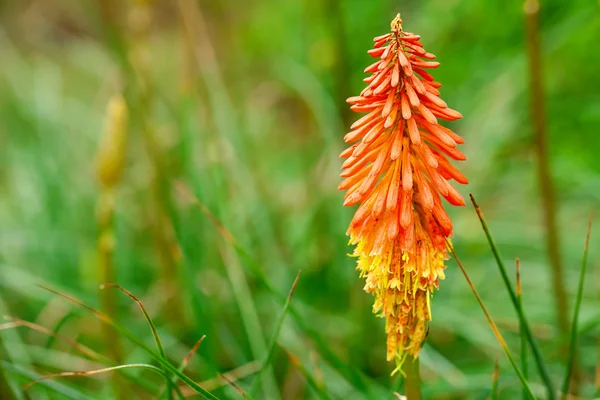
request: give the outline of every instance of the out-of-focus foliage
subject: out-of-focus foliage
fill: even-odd
[[[123,90],[133,112],[125,175],[115,194],[115,263],[118,283],[140,297],[155,320],[169,358],[178,363],[201,335],[208,335],[187,371],[200,382],[242,365],[251,372],[237,383],[245,389],[252,385],[252,362],[264,358],[284,303],[221,235],[217,227],[170,185],[175,180],[190,188],[235,237],[280,294],[287,293],[299,268],[303,271],[293,299],[296,315],[288,316],[277,342],[299,360],[298,368],[279,346],[263,379],[264,399],[279,391],[283,399],[317,398],[303,373],[335,398],[390,398],[400,379],[389,376],[393,366],[385,362],[384,322],[371,315],[371,298],[363,293],[344,233],[353,211],[342,207],[342,193],[338,192],[341,140],[354,116],[348,113],[344,98],[359,93],[373,37],[387,32],[395,12],[402,12],[405,29],[420,34],[425,48],[437,55],[441,65],[435,72],[444,100],[465,117],[451,127],[465,138],[463,171],[471,183],[459,191],[476,195],[507,261],[521,257],[524,303],[557,383],[563,372],[546,252],[529,110],[522,1],[423,0],[419,1],[262,0],[176,1],[0,0],[0,313],[34,321],[106,354],[99,321],[36,287],[41,282],[76,295],[91,305],[99,305],[96,209],[101,186],[95,179],[94,159],[103,131],[108,97]],[[543,0],[541,26],[550,156],[559,209],[561,249],[566,268],[565,287],[573,295],[583,248],[587,215],[600,199],[600,142],[599,3],[591,0]],[[494,360],[501,352],[463,278],[451,260],[446,277],[433,301],[433,320],[421,363],[426,399],[479,399],[489,394]],[[453,242],[490,311],[514,348],[518,346],[518,325],[473,209],[450,209],[456,227]],[[0,360],[28,371],[49,372],[95,368],[71,348],[21,327],[0,332]],[[580,356],[585,397],[591,395],[600,319],[597,286],[598,248],[591,240],[590,269],[581,317]],[[135,305],[115,292],[121,323],[151,344],[151,333]],[[83,395],[111,397],[112,387],[107,379],[67,378],[57,382]],[[500,398],[512,398],[521,390],[509,364],[501,357]],[[123,339],[125,362],[149,362],[147,355]],[[1,364],[7,382],[1,384],[16,388],[28,380]],[[31,388],[33,398],[56,398],[51,388]],[[185,255],[185,267],[170,251],[177,238]],[[235,397],[235,390],[225,387],[214,391],[219,397]],[[156,381],[156,376],[140,372],[141,380]],[[139,388],[139,398],[150,398],[151,394]]]

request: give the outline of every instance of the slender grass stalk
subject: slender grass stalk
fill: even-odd
[[[125,99],[117,94],[110,99],[107,110],[107,121],[103,139],[97,154],[97,176],[101,188],[96,216],[98,229],[97,248],[99,284],[116,281],[116,276],[114,261],[115,235],[114,231],[115,197],[115,190],[122,177],[125,166],[126,146],[129,127],[128,108]],[[114,330],[107,326],[102,326],[104,337],[111,358],[117,363],[122,363],[123,357],[120,341]],[[116,308],[114,296],[104,291],[100,291],[101,309],[112,318],[116,318]],[[122,397],[125,389],[116,374],[114,380],[115,390],[118,398]]]
[[[229,384],[237,392],[243,397],[247,400],[253,400],[252,396],[249,395],[242,389],[233,381],[226,376],[225,374],[220,374],[219,372],[218,376]]]
[[[200,346],[206,337],[204,334],[195,344],[183,360],[179,367],[179,372],[183,373],[190,361],[193,356],[197,351]],[[168,382],[166,386],[161,389],[157,398],[160,399],[162,398],[165,391],[169,386]],[[172,386],[177,384],[177,376],[174,376],[170,381]]]
[[[144,306],[142,302],[137,297],[127,290],[121,286],[116,284],[108,283],[101,285],[101,289],[110,288],[116,288],[132,299],[138,306],[141,310],[145,318],[148,323],[155,342],[157,348],[161,357],[166,358],[166,355],[159,336],[155,326],[150,316]]]
[[[159,354],[162,358],[167,359],[163,346],[153,321],[140,300],[130,292],[124,288],[117,284],[107,283],[108,284],[101,285],[101,289],[110,288],[116,288],[132,299],[140,308],[150,328]],[[173,388],[167,370],[163,368],[164,375],[167,377],[167,397],[169,400],[172,399],[172,392]]]
[[[0,324],[0,331],[6,329],[20,327],[26,327],[30,329],[47,335],[63,342],[75,349],[88,358],[103,364],[109,363],[112,361],[102,354],[97,352],[90,348],[70,338],[57,333],[38,324],[27,321],[21,319],[8,316],[4,316],[5,320],[12,321],[8,324]]]
[[[260,386],[262,378],[268,366],[269,366],[277,346],[277,342],[286,316],[291,303],[292,297],[300,277],[301,271],[298,272],[289,293],[283,309],[279,318],[274,332],[270,342],[268,352],[254,381],[251,387],[250,394],[255,397]]]
[[[523,309],[517,300],[516,294],[508,276],[507,270],[486,222],[482,212],[475,200],[474,196],[470,194],[471,200],[479,218],[491,249],[510,297],[512,303],[518,315],[520,324],[526,336],[533,353],[538,370],[547,390],[547,396],[549,400],[556,400],[556,392],[546,365],[541,352],[529,325]]]
[[[421,400],[422,397],[421,392],[420,365],[418,358],[414,360],[408,360],[404,363],[405,373],[406,374],[405,381],[405,389],[407,400]]]
[[[79,371],[55,373],[43,376],[32,381],[23,386],[23,390],[25,391],[42,381],[59,377],[88,376],[89,376],[116,371],[122,369],[141,368],[153,371],[162,376],[165,380],[169,381],[169,377],[163,370],[152,365],[139,363],[137,364],[129,364],[121,365],[88,371]],[[179,389],[175,388],[180,400],[185,398]]]
[[[520,348],[521,368],[525,379],[529,379],[528,363],[527,342],[527,338],[522,325],[519,321]],[[520,261],[517,257],[516,262],[516,294],[519,307],[523,308],[522,294],[521,273],[520,265]],[[528,395],[527,391],[523,388],[523,399],[527,399]]]
[[[41,381],[39,384],[54,391],[54,392],[61,397],[53,397],[55,398],[77,400],[94,400],[94,398],[83,393],[71,387],[55,381]],[[0,370],[9,372],[14,375],[32,380],[40,377],[40,375],[25,367],[2,360],[0,360]],[[21,391],[17,392],[13,391],[15,399],[21,400],[30,399]],[[8,392],[0,392],[3,395],[10,396],[10,391]]]
[[[552,280],[554,296],[556,302],[557,322],[558,327],[565,339],[568,332],[568,305],[564,282],[564,270],[560,250],[558,230],[556,220],[557,212],[548,152],[548,145],[543,87],[543,65],[541,57],[541,48],[539,30],[539,21],[540,5],[538,0],[525,0],[524,9],[526,28],[526,34],[531,100],[531,117],[535,135],[535,146],[537,153],[538,169],[538,176],[540,188],[546,235],[546,247],[552,270]]]
[[[99,227],[98,244],[98,254],[99,272],[98,281],[99,285],[116,280],[116,276],[113,263],[114,241],[113,223],[114,215],[114,197],[111,190],[107,189],[102,191],[99,202],[97,222]],[[121,364],[123,357],[120,341],[112,328],[103,325],[104,339],[110,355],[114,362]],[[100,294],[101,304],[101,309],[107,314],[114,318],[116,315],[116,309],[114,296],[101,290]]]
[[[234,256],[234,251],[224,244],[221,244],[221,251],[225,268],[233,290],[234,297],[240,309],[243,326],[246,332],[254,359],[258,359],[268,352],[267,344],[265,340],[263,331],[257,310],[238,258]],[[262,385],[265,397],[275,400],[280,397],[274,377],[273,367],[266,365],[265,368],[267,374],[267,378]]]
[[[569,349],[566,366],[566,371],[562,386],[562,398],[563,400],[567,398],[569,391],[569,385],[571,381],[577,349],[578,324],[579,316],[583,294],[589,249],[589,244],[591,233],[593,213],[590,214],[582,262],[579,279],[575,306],[571,328],[569,344]]]
[[[500,399],[499,394],[499,361],[498,357],[497,357],[494,364],[493,377],[492,375],[493,380],[492,383],[491,398],[493,400],[498,400]]]
[[[519,378],[523,387],[528,393],[530,399],[536,399],[527,381],[514,360],[506,342],[500,332],[484,304],[479,294],[475,288],[469,276],[449,241],[446,242],[451,252],[463,274],[476,299],[485,315],[488,322],[501,347],[505,353],[508,359]]]

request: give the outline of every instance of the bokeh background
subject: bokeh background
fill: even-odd
[[[118,334],[109,343],[99,321],[92,315],[37,286],[43,284],[76,296],[90,306],[101,307],[102,255],[97,242],[103,228],[98,209],[106,193],[98,182],[95,158],[106,124],[106,106],[111,95],[123,93],[131,108],[125,174],[114,192],[114,252],[111,256],[116,281],[141,299],[155,322],[169,359],[177,365],[202,335],[207,335],[186,372],[223,399],[240,396],[216,374],[231,371],[230,378],[247,391],[268,351],[296,273],[302,271],[269,366],[263,375],[258,398],[390,399],[403,390],[400,376],[390,376],[393,366],[385,362],[384,322],[371,314],[371,297],[363,292],[344,233],[354,211],[341,206],[343,194],[337,191],[342,139],[354,117],[348,111],[345,98],[359,93],[373,37],[387,32],[395,12],[402,12],[405,29],[420,34],[426,49],[437,55],[441,65],[434,73],[446,102],[465,116],[450,126],[466,139],[462,149],[469,159],[459,166],[471,183],[459,191],[477,197],[508,266],[521,258],[524,304],[558,386],[564,367],[547,249],[532,127],[523,1],[415,0],[293,0],[180,0],[176,1],[0,0],[0,314],[29,320],[86,345],[116,363],[152,362],[147,353]],[[560,256],[565,268],[563,284],[572,310],[588,217],[600,199],[600,73],[600,4],[595,0],[542,0],[540,18],[544,89],[550,164],[556,199]],[[500,398],[512,399],[520,393],[519,384],[454,261],[449,261],[447,277],[433,301],[433,322],[421,359],[424,397],[430,399],[482,399],[489,396],[495,359],[500,359]],[[156,398],[162,378],[140,369],[114,383],[111,375],[58,379],[22,392],[20,386],[46,373],[100,368],[101,364],[59,340],[25,327],[0,330],[0,395],[2,399],[117,398]],[[473,207],[448,209],[455,223],[454,245],[475,285],[512,348],[518,354],[518,323]],[[599,251],[593,235],[580,324],[581,398],[592,397],[600,318],[598,290]],[[152,335],[136,304],[116,290],[109,288],[118,321],[151,346]],[[530,367],[534,391],[544,396],[533,363]]]

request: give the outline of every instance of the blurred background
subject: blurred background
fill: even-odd
[[[0,399],[157,398],[163,379],[149,371],[131,370],[124,376],[59,378],[23,391],[24,383],[48,373],[95,369],[118,363],[152,363],[149,355],[122,335],[105,329],[95,316],[36,285],[46,285],[74,296],[95,308],[104,308],[142,341],[153,347],[151,331],[136,304],[116,289],[97,289],[106,280],[119,283],[143,301],[159,332],[168,358],[177,366],[202,335],[207,335],[185,371],[221,399],[240,397],[217,373],[225,374],[248,392],[267,353],[273,355],[255,393],[263,399],[390,399],[403,390],[400,375],[390,376],[393,366],[385,361],[384,322],[371,313],[372,298],[363,292],[345,232],[354,210],[341,207],[343,193],[338,191],[342,139],[354,117],[344,100],[360,92],[373,37],[388,32],[391,19],[401,11],[405,30],[422,35],[423,44],[442,64],[433,74],[442,84],[442,98],[465,117],[450,126],[467,141],[461,148],[469,159],[458,166],[471,182],[459,191],[476,196],[509,268],[520,257],[525,308],[557,384],[563,377],[564,360],[544,224],[544,199],[540,191],[531,114],[526,34],[522,1],[412,0],[247,0],[127,0],[0,0],[0,314],[29,321],[49,329],[45,334],[7,319],[0,322]],[[595,0],[543,0],[539,17],[543,85],[550,171],[555,195],[558,246],[553,246],[565,269],[561,278],[571,318],[588,217],[600,200],[600,77],[599,73],[600,3]],[[495,359],[500,361],[500,398],[516,398],[520,385],[453,259],[433,301],[433,322],[420,362],[425,399],[483,399],[489,396]],[[518,322],[474,210],[470,204],[463,208],[448,208],[455,225],[454,247],[516,356],[519,351]],[[597,359],[600,310],[597,240],[593,236],[579,328],[581,398],[592,398]],[[125,165],[120,181],[112,188],[99,182],[96,157],[106,128],[108,99],[121,92],[130,106]],[[277,329],[287,295],[299,270],[301,275],[280,333]],[[94,357],[47,333],[56,332],[98,352]],[[544,394],[533,363],[529,368],[535,393]]]

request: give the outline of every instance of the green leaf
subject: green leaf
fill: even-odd
[[[582,262],[581,266],[575,305],[569,343],[569,350],[567,358],[565,375],[562,384],[562,399],[566,399],[568,394],[569,386],[572,373],[575,356],[577,349],[577,342],[579,317],[583,295],[589,248],[593,216],[593,213],[590,215],[586,237]]]

